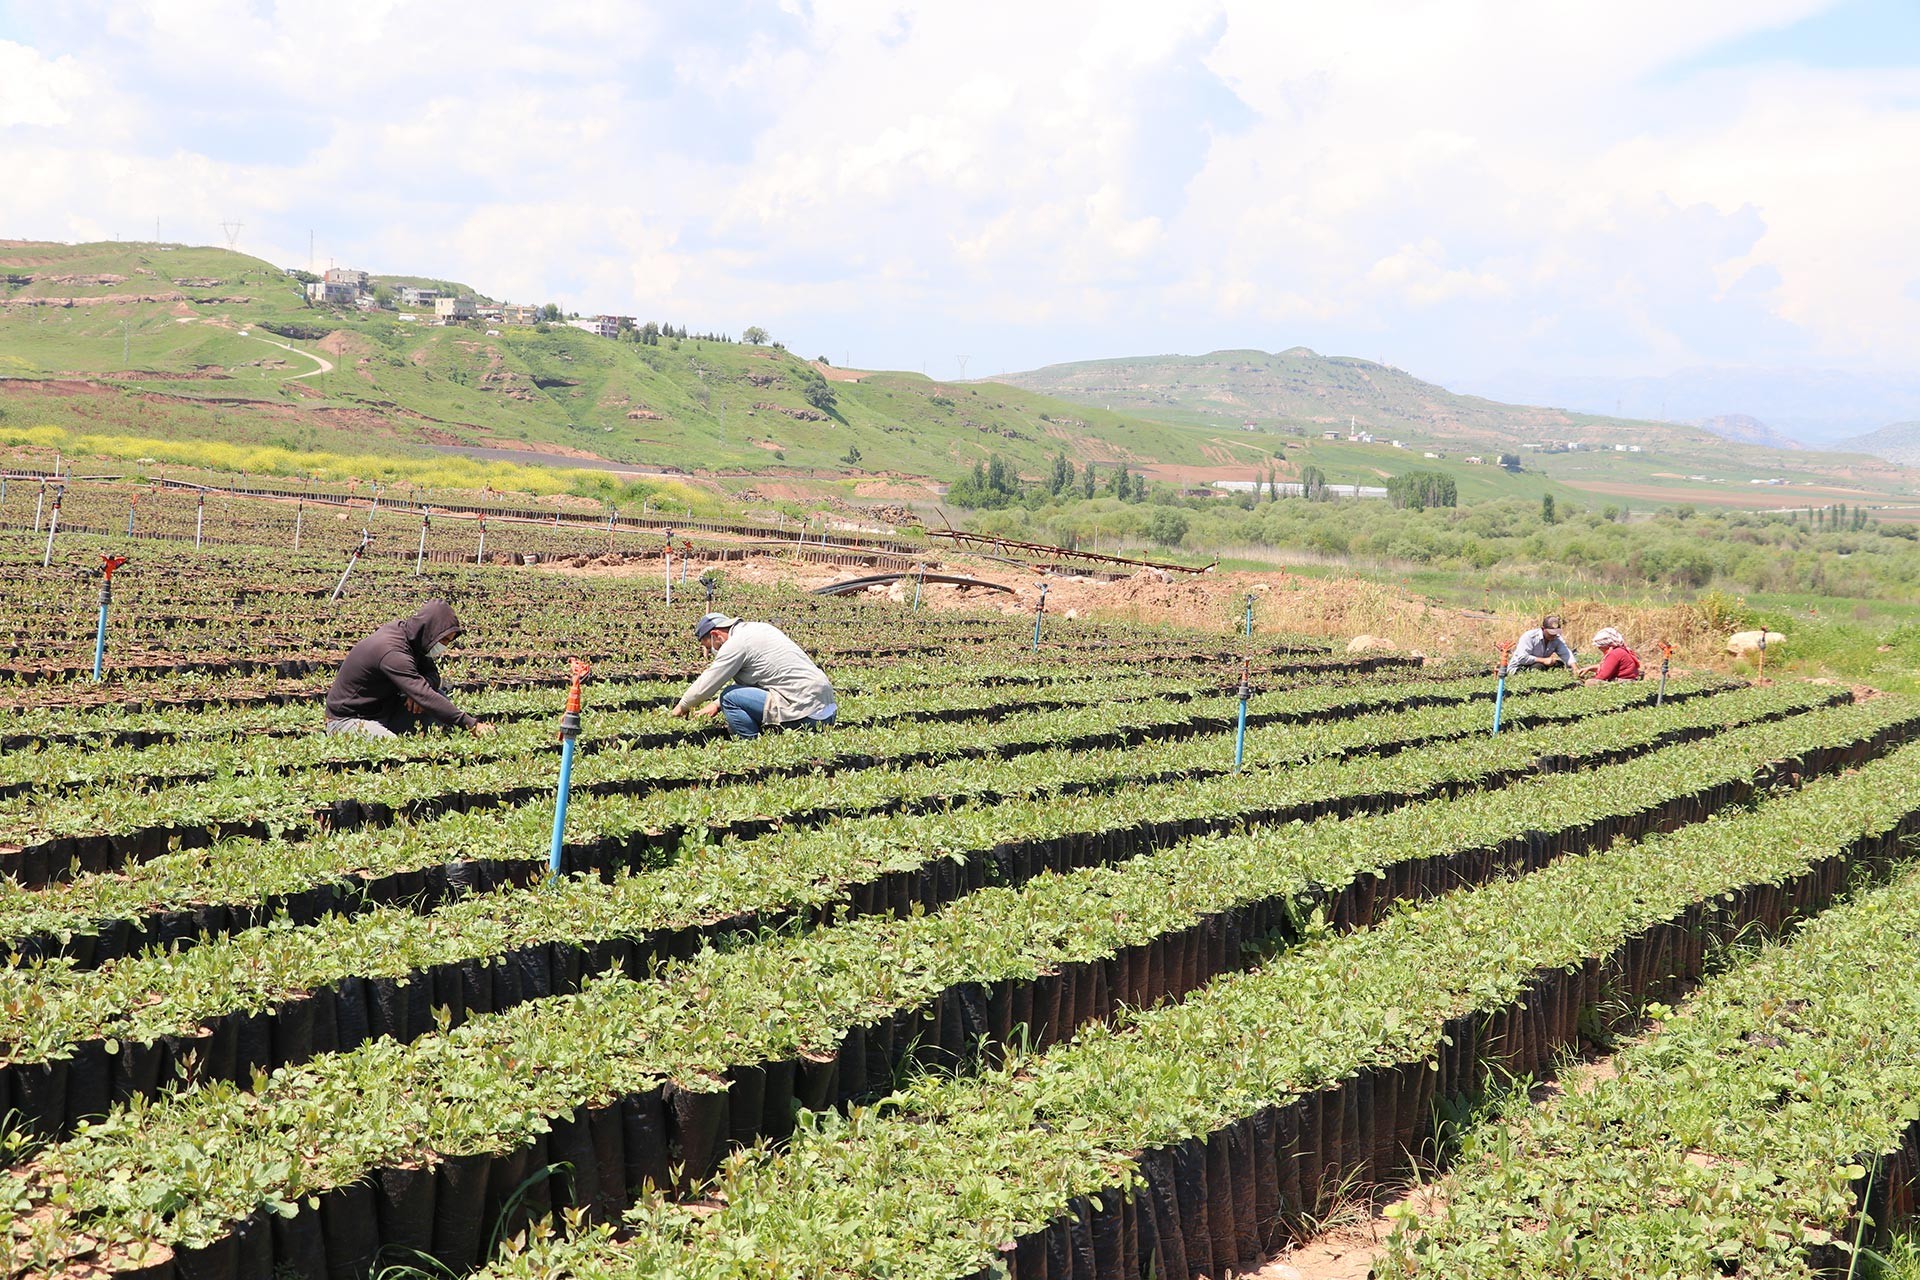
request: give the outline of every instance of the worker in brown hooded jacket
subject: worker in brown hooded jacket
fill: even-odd
[[[459,709],[443,693],[437,661],[463,629],[452,608],[443,600],[431,600],[407,618],[383,624],[349,651],[325,699],[326,733],[385,738],[414,730],[422,718],[464,729],[480,737],[494,732],[493,726]]]

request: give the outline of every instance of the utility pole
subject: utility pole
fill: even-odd
[[[969,357],[966,355],[956,355],[959,371],[959,379],[964,380],[966,376],[966,367]]]

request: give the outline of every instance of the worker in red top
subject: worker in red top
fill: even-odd
[[[1591,642],[1602,654],[1601,662],[1592,667],[1586,668],[1577,673],[1586,676],[1585,683],[1591,685],[1614,680],[1637,680],[1641,678],[1641,667],[1636,653],[1626,645],[1622,633],[1614,627],[1604,627],[1596,632]]]

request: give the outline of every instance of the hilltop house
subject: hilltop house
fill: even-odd
[[[369,274],[363,270],[330,267],[323,274],[323,283],[344,285],[352,290],[352,297],[369,290]]]
[[[501,308],[501,318],[506,324],[529,326],[539,322],[541,309],[539,306],[530,304],[507,304]]]
[[[622,327],[633,327],[634,317],[611,315],[600,315],[595,317],[574,319],[567,322],[571,326],[593,334],[599,337],[611,339],[617,338]]]
[[[397,292],[399,302],[403,305],[418,307],[423,307],[436,303],[441,296],[440,292],[436,289],[411,286],[401,286]]]
[[[475,304],[472,298],[442,297],[435,300],[435,314],[438,323],[445,326],[464,322],[475,318]]]
[[[306,285],[306,294],[310,302],[322,305],[351,305],[358,296],[358,292],[351,284],[329,280],[321,280]]]

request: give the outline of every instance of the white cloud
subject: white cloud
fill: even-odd
[[[1738,354],[1907,365],[1920,356],[1907,224],[1920,194],[1920,71],[1818,72],[1773,65],[1670,77],[1664,70],[1732,38],[1818,12],[1822,0],[1548,5],[1397,0],[1309,9],[1254,1],[943,5],[856,0],[684,10],[659,4],[354,3],[162,0],[20,10],[23,43],[0,43],[0,143],[22,181],[0,184],[0,235],[132,234],[160,215],[169,234],[211,241],[222,218],[244,218],[254,251],[304,262],[306,228],[318,230],[323,257],[465,279],[491,292],[737,329],[748,322],[807,332],[868,362],[917,367],[920,353],[995,346],[974,371],[1080,354],[1225,345],[1359,345],[1422,372],[1584,359],[1633,373]]]
[[[54,127],[68,124],[72,119],[72,103],[86,92],[85,78],[73,58],[48,59],[33,48],[0,39],[0,129],[19,126]]]

